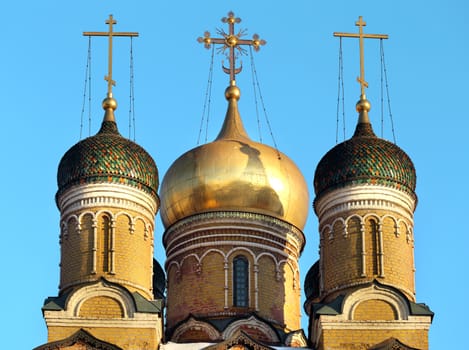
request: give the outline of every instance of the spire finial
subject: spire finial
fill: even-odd
[[[367,88],[368,84],[365,79],[364,58],[364,40],[362,40],[366,38],[379,39],[388,39],[388,35],[382,34],[363,34],[363,27],[366,26],[366,22],[362,20],[364,19],[360,15],[359,18],[355,25],[359,27],[359,34],[349,33],[345,33],[335,32],[332,34],[336,37],[344,37],[359,38],[360,52],[360,77],[357,78],[357,80],[360,84],[361,88],[361,95],[360,100],[366,100],[365,88]]]
[[[136,32],[113,32],[113,25],[118,23],[114,19],[112,13],[105,22],[105,23],[109,25],[109,32],[83,32],[83,36],[108,36],[108,73],[104,78],[108,83],[107,99],[112,99],[112,86],[115,86],[116,84],[112,77],[112,49],[113,37],[117,36],[132,37],[137,37],[139,34]],[[105,109],[105,104],[103,101],[103,108]],[[113,109],[117,108],[117,103],[115,105]]]
[[[210,38],[210,32],[206,31],[204,37],[200,37],[197,39],[199,43],[204,43],[205,48],[210,48],[212,44],[220,44],[224,45],[217,51],[225,54],[229,60],[229,67],[222,66],[224,72],[230,75],[230,84],[234,84],[236,74],[240,73],[242,69],[242,64],[237,69],[235,61],[238,55],[246,54],[246,50],[240,45],[248,45],[253,47],[255,51],[259,51],[261,45],[265,45],[266,41],[260,39],[258,35],[254,33],[252,40],[240,39],[246,34],[246,30],[240,29],[236,35],[235,32],[234,25],[241,22],[240,18],[236,17],[232,11],[230,11],[227,16],[222,18],[221,21],[228,24],[228,34],[222,29],[217,29],[217,33],[221,35],[223,38]],[[228,53],[224,52],[228,49]]]

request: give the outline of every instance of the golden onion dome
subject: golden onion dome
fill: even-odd
[[[272,216],[293,224],[300,229],[304,228],[308,213],[309,199],[308,188],[304,178],[297,166],[288,157],[271,147],[251,140],[244,129],[239,113],[237,103],[240,97],[240,90],[233,83],[226,91],[225,96],[229,103],[224,123],[218,136],[213,142],[199,146],[183,154],[171,165],[162,182],[160,194],[161,202],[160,213],[164,226],[168,227],[179,220],[194,214],[217,211],[238,211],[258,213]]]

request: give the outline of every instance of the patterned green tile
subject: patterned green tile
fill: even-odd
[[[95,136],[89,137],[79,142],[67,151],[60,162],[58,171],[57,180],[59,189],[57,195],[73,185],[81,183],[123,183],[140,188],[156,197],[159,183],[157,167],[153,159],[142,147],[120,135],[115,122],[104,121],[100,130]]]
[[[358,124],[354,136],[350,139],[332,148],[321,160],[316,169],[314,181],[315,192],[318,196],[330,190],[354,184],[378,184],[396,188],[414,195],[416,184],[416,175],[414,166],[408,155],[395,144],[379,138],[375,135],[370,124]]]

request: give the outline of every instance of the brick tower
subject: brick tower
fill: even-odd
[[[114,114],[117,104],[109,87],[107,98],[103,101],[104,119],[98,133],[81,141],[68,150],[60,161],[57,178],[58,186],[56,201],[60,214],[60,240],[61,254],[59,295],[46,300],[42,309],[48,330],[48,343],[37,348],[42,350],[67,348],[132,349],[156,349],[162,337],[162,301],[165,283],[163,271],[153,259],[153,241],[154,219],[159,206],[158,191],[158,172],[154,161],[144,149],[135,143],[121,136],[117,128]],[[109,23],[115,24],[111,16]],[[107,78],[112,81],[110,73]]]
[[[162,221],[166,229],[163,239],[167,257],[165,265],[167,276],[167,339],[176,342],[217,342],[232,338],[241,332],[256,341],[271,344],[305,344],[300,327],[300,282],[298,260],[304,244],[303,228],[308,214],[308,192],[306,183],[298,168],[288,157],[271,147],[251,140],[244,129],[238,109],[240,94],[234,76],[241,69],[234,69],[234,55],[230,55],[230,68],[225,70],[230,74],[230,84],[225,93],[228,104],[225,120],[219,135],[214,141],[188,151],[174,162],[163,179],[160,192]],[[201,40],[206,46],[219,40],[230,52],[242,44],[257,46],[262,42],[255,36],[253,40],[240,40],[234,33],[232,26],[240,21],[231,13],[223,20],[230,25],[229,39],[210,38],[208,33]]]
[[[361,75],[362,93],[356,107],[359,117],[354,135],[348,140],[332,148],[321,160],[316,169],[314,181],[315,192],[314,209],[319,220],[320,246],[320,257],[307,274],[305,281],[306,302],[305,307],[310,317],[310,340],[315,349],[428,349],[428,332],[433,314],[425,305],[416,303],[414,279],[414,254],[413,215],[417,200],[415,192],[416,182],[415,168],[409,156],[396,145],[377,137],[374,133],[369,118],[370,105],[364,93],[365,83],[362,69]],[[360,45],[364,36],[360,28]],[[360,19],[357,25],[363,26],[364,22]]]

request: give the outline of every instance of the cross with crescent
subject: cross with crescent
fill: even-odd
[[[112,96],[112,86],[116,85],[115,81],[112,78],[112,49],[113,37],[117,36],[122,37],[137,37],[139,34],[136,32],[113,32],[113,25],[118,23],[117,22],[112,15],[109,15],[109,19],[104,22],[109,25],[109,32],[83,32],[83,36],[108,36],[109,45],[108,46],[108,75],[103,78],[108,82],[108,96]]]
[[[345,33],[335,32],[332,34],[336,37],[344,37],[359,38],[360,54],[360,75],[357,79],[361,86],[361,95],[365,97],[365,90],[368,86],[368,84],[365,80],[364,61],[364,38],[381,39],[388,39],[388,35],[382,34],[363,34],[363,27],[366,26],[366,22],[363,21],[362,16],[359,16],[359,20],[354,24],[359,27],[359,34],[349,33]]]
[[[223,17],[221,21],[228,24],[229,29],[228,33],[221,29],[216,30],[219,34],[223,36],[222,38],[214,38],[210,37],[210,32],[206,31],[204,37],[200,37],[197,39],[199,43],[204,43],[205,48],[210,48],[212,44],[221,44],[223,45],[219,51],[223,53],[228,49],[229,67],[222,66],[224,72],[230,75],[230,81],[235,82],[235,75],[242,71],[242,65],[237,68],[235,62],[236,58],[236,54],[235,50],[237,50],[239,54],[245,54],[246,50],[240,46],[243,45],[248,45],[253,47],[255,51],[259,51],[261,45],[265,45],[266,41],[260,39],[258,35],[254,33],[252,40],[240,39],[246,34],[245,30],[241,30],[235,35],[234,27],[235,23],[240,23],[242,19],[235,17],[234,12],[229,12],[227,17]]]

